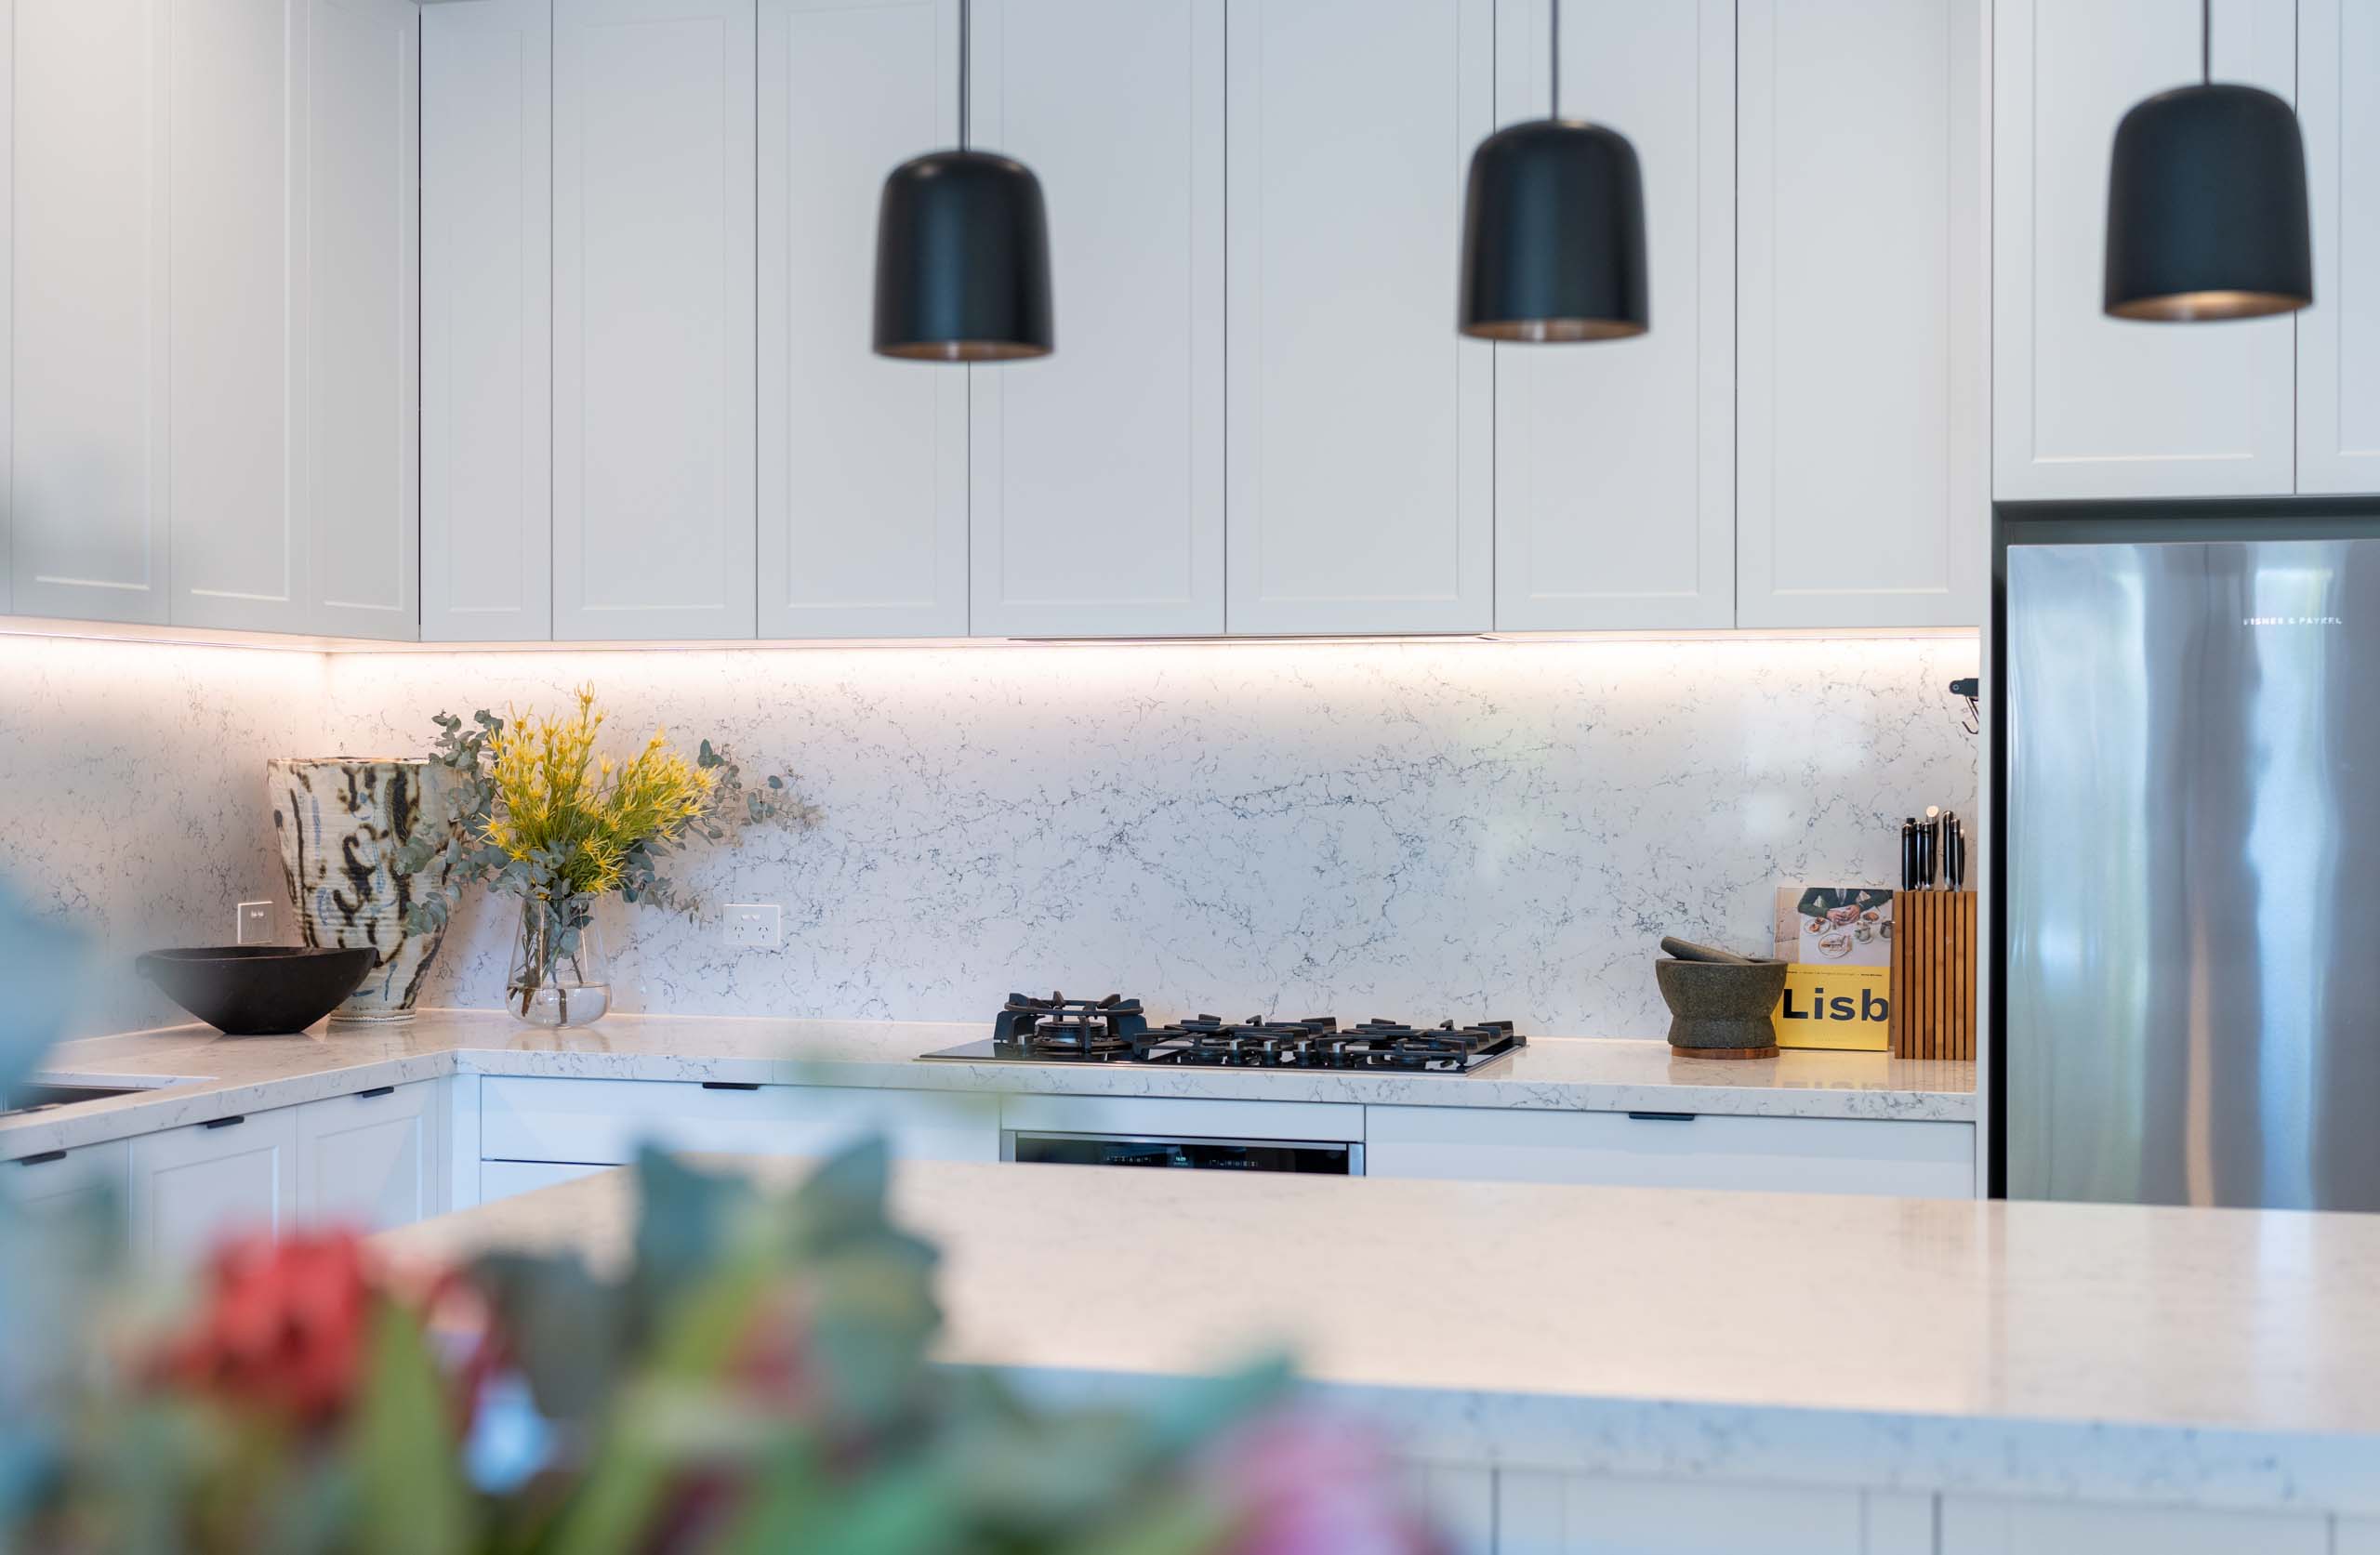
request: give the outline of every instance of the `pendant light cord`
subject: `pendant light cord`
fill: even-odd
[[[2211,19],[2212,0],[2202,0],[2202,85],[2211,85]]]
[[[1551,16],[1550,30],[1550,67],[1552,111],[1550,116],[1556,121],[1560,118],[1560,94],[1561,81],[1560,43],[1561,0],[1549,0]]]
[[[970,110],[971,41],[971,0],[960,0],[959,40],[959,107],[958,147],[962,152],[968,149],[968,122]]]

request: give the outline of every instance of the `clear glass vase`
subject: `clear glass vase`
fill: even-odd
[[[534,898],[524,901],[508,977],[508,1009],[518,1020],[543,1028],[584,1027],[601,1020],[611,1003],[607,962],[591,900],[572,897],[557,903]]]

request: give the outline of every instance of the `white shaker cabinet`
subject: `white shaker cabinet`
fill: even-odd
[[[1945,1495],[1939,1499],[1937,1555],[2230,1555],[2252,1550],[2261,1555],[2327,1555],[2351,1548],[2344,1537],[2334,1547],[2327,1519],[2318,1514],[2003,1501],[1960,1495]]]
[[[1463,182],[1473,148],[1494,127],[1494,0],[1229,0],[1227,20],[1226,402],[1227,624],[1233,634],[1479,632],[1493,625],[1493,347],[1458,336],[1455,316]],[[1064,348],[1064,274],[1058,326]]]
[[[2200,8],[2194,0],[1998,0],[1994,7],[1993,494],[1998,500],[2273,494],[2294,487],[2295,339],[2290,317],[2180,326],[2109,319],[2101,310],[2107,186],[2111,142],[2120,116],[2143,97],[2200,79]],[[2292,96],[2296,62],[2294,0],[2217,0],[2213,8],[2213,75]]]
[[[968,631],[967,368],[881,359],[870,348],[878,197],[887,172],[909,157],[957,142],[958,0],[760,0],[759,18],[759,325],[758,629],[760,638],[959,637]]]
[[[283,1233],[294,1225],[298,1181],[297,1109],[284,1108],[142,1135],[129,1142],[130,1228],[135,1256],[166,1268],[187,1265],[204,1257],[222,1237],[251,1232]]]
[[[168,130],[165,270],[168,500],[174,624],[299,632],[311,626],[308,603],[312,531],[306,509],[305,274],[308,259],[304,141],[309,5],[174,6],[165,34],[167,78],[159,110]]]
[[[2297,106],[2306,145],[2314,245],[2314,305],[2296,316],[2297,491],[2327,494],[2380,492],[2380,295],[2369,282],[2380,261],[2380,9],[2358,0],[2297,0]]]
[[[419,7],[416,0],[307,0],[302,284],[305,351],[298,398],[302,477],[301,505],[309,529],[308,626],[324,634],[403,640],[418,639],[417,406]]]
[[[536,641],[552,637],[551,376],[551,0],[474,0],[422,9],[420,566],[423,639],[431,641]]]
[[[1735,621],[1736,6],[1729,0],[1569,0],[1563,31],[1563,113],[1619,128],[1637,149],[1645,189],[1651,331],[1633,339],[1589,345],[1499,344],[1495,349],[1495,626],[1501,630],[1726,627]],[[1497,26],[1499,125],[1545,116],[1549,104],[1547,0],[1499,0]]]
[[[553,14],[553,435],[554,636],[563,640],[750,639],[755,632],[756,56],[754,0],[571,0]]]
[[[1738,586],[1736,625],[1756,627],[1976,626],[1982,621],[1988,448],[1988,147],[1984,132],[1990,7],[1982,0],[1741,0],[1739,21]],[[2096,264],[2061,254],[2060,266],[2082,265],[2096,297]],[[2063,140],[2056,155],[2085,160],[2093,154]]]
[[[0,603],[23,615],[160,624],[169,618],[167,143],[167,0],[13,0],[13,22],[0,45],[14,59],[7,78],[9,199],[8,370],[0,387],[7,485],[0,534],[7,547]]]
[[[113,1140],[42,1153],[0,1165],[0,1192],[13,1204],[33,1217],[53,1214],[88,1216],[112,1198],[121,1213],[129,1182],[129,1146],[126,1140]]]
[[[976,0],[972,143],[1022,159],[1047,191],[1058,349],[1050,359],[972,371],[972,620],[974,632],[991,636],[1219,635],[1224,630],[1224,0]]]
[[[302,1223],[374,1232],[413,1223],[444,1211],[443,1124],[445,1091],[441,1082],[426,1081],[401,1086],[382,1086],[304,1104],[295,1110],[298,1157],[297,1213]]]

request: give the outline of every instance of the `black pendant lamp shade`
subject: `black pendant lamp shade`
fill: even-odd
[[[949,151],[919,156],[899,165],[886,178],[879,211],[873,349],[885,356],[940,362],[1000,362],[1048,355],[1054,346],[1046,214],[1040,186],[1031,169],[1009,158],[981,152]]]
[[[2134,106],[2117,126],[2109,175],[2103,308],[2111,316],[2142,321],[2184,322],[2252,318],[2300,310],[2312,302],[2312,261],[2304,148],[2297,118],[2286,100],[2254,86],[2211,82],[2211,5],[2202,3],[2202,84],[2158,94]]]
[[[875,278],[873,348],[878,354],[901,359],[945,362],[1005,362],[1050,355],[1054,346],[1047,218],[1039,182],[1022,162],[965,147],[969,107],[971,6],[960,0],[958,75],[959,149],[918,156],[895,167],[885,181],[879,204]]]
[[[1649,325],[1641,174],[1636,154],[1627,138],[1605,126],[1548,119],[1513,125],[1489,137],[1476,149],[1471,164],[1464,213],[1460,329],[1467,336],[1502,341],[1570,342],[1606,340],[1642,335]]]
[[[1560,117],[1561,0],[1550,0],[1548,57],[1552,112],[1548,119],[1516,125],[1489,136],[1474,152],[1469,170],[1463,223],[1459,330],[1467,336],[1512,342],[1580,342],[1616,339],[1645,334],[1649,324],[1642,179],[1636,152],[1624,136],[1606,127]]]

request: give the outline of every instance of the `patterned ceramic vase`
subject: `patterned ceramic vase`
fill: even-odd
[[[360,987],[332,1015],[337,1021],[408,1021],[443,934],[411,934],[403,924],[426,879],[396,874],[393,862],[424,818],[423,797],[431,764],[416,758],[274,758],[268,762],[269,795],[288,895],[305,944],[319,947],[373,947],[376,964]]]

